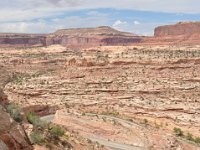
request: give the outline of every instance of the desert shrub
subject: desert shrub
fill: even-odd
[[[191,133],[187,133],[187,137],[186,135],[187,140],[194,141],[193,135]]]
[[[176,126],[174,129],[174,133],[178,136],[184,136],[183,132],[180,128],[176,128]]]
[[[200,142],[200,137],[196,137],[194,140],[194,142],[199,144]]]
[[[65,132],[64,131],[60,126],[54,126],[49,129],[49,133],[51,134],[51,138],[52,137],[58,138],[63,136]]]
[[[102,112],[101,115],[110,116],[114,116],[115,117],[119,116],[119,112],[112,110],[114,111],[110,111]]]
[[[30,135],[31,141],[33,144],[41,144],[44,140],[44,138],[42,134],[37,131],[35,131]]]
[[[21,109],[18,105],[14,104],[9,104],[6,108],[7,111],[10,115],[15,121],[20,123],[21,121],[22,123],[23,117],[21,113]]]
[[[40,127],[44,129],[45,128],[47,128],[48,124],[47,122],[43,121],[38,117],[40,116],[38,116],[33,112],[29,112],[27,116],[27,120],[32,124],[37,127]]]
[[[127,121],[132,122],[133,122],[133,119],[129,118],[128,117]]]
[[[32,124],[36,124],[38,121],[39,120],[41,119],[33,112],[29,112],[27,116],[28,121]]]
[[[144,119],[144,123],[146,127],[148,124],[148,120],[146,119]]]

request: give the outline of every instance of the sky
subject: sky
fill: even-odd
[[[131,32],[140,35],[153,35],[154,28],[161,25],[172,24],[182,21],[200,21],[200,0],[0,0],[0,32],[29,33],[50,33],[56,31],[57,29],[72,28],[97,27],[98,26],[110,26],[118,30],[123,31]]]

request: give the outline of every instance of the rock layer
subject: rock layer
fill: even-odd
[[[174,25],[170,25],[162,26],[155,28],[155,33],[153,34],[157,37],[173,36],[186,35],[200,34],[200,22],[180,22]]]
[[[51,34],[0,34],[0,46],[3,47],[15,46],[22,47],[42,46],[46,46],[50,45],[59,44],[63,46],[70,47],[79,47],[77,48],[86,47],[96,46],[107,45],[129,45],[135,43],[141,42],[141,38],[130,33],[118,31],[110,27],[104,26],[100,27],[94,28],[87,28],[69,29],[65,29],[59,30]]]
[[[61,45],[66,47],[77,48],[83,48],[99,46],[120,46],[141,45],[145,44],[146,45],[157,45],[188,44],[198,44],[200,40],[199,41],[200,35],[200,22],[180,22],[174,25],[161,26],[156,28],[154,36],[151,37],[139,36],[130,33],[118,31],[110,27],[104,26],[99,27],[95,28],[86,28],[62,29],[50,34],[0,34],[0,47],[7,47],[11,46],[16,47],[27,47],[40,46]]]
[[[40,46],[45,46],[46,44],[46,35],[28,34],[12,34],[8,33],[10,34],[0,34],[0,46],[3,47],[17,46],[22,47]]]
[[[137,138],[142,139],[144,145],[148,147],[152,147],[157,150],[167,149],[168,150],[179,149],[184,150],[186,144],[192,147],[197,147],[184,141],[180,141],[173,133],[173,127],[181,128],[186,135],[189,131],[195,137],[199,137],[200,117],[199,103],[200,79],[200,57],[199,46],[176,47],[162,46],[136,46],[99,47],[82,50],[71,50],[64,47],[56,46],[44,48],[37,48],[26,51],[22,49],[14,50],[1,50],[2,58],[0,61],[10,68],[16,70],[20,73],[17,79],[7,85],[5,91],[10,101],[15,102],[25,107],[39,105],[58,106],[59,111],[63,109],[63,114],[57,113],[56,122],[69,128],[73,131],[77,131],[83,136],[87,135],[91,136],[98,135],[106,140],[114,141],[137,146],[139,145]],[[100,114],[97,118],[88,116],[88,114]],[[146,123],[150,124],[152,128],[148,128],[143,124],[146,118]],[[135,128],[135,124],[130,126],[130,122],[135,122],[140,128]],[[125,121],[113,120],[112,115]],[[107,117],[101,118],[101,113]],[[17,65],[14,60],[19,60]],[[188,149],[195,150],[195,148],[185,148]],[[125,120],[129,120],[128,124]]]
[[[67,29],[59,30],[52,34],[47,37],[47,45],[58,44],[69,47],[89,47],[94,46],[113,45],[129,45],[133,43],[136,43],[141,41],[141,38],[136,36],[133,34],[125,32],[121,32],[114,29],[110,27],[104,26],[100,27],[94,28],[85,28],[71,29]]]

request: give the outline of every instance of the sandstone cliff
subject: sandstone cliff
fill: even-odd
[[[18,46],[23,47],[23,46],[27,47],[32,46],[45,46],[46,44],[46,35],[29,34],[12,34],[8,33],[10,34],[3,33],[5,34],[0,34],[0,46],[3,47]]]
[[[69,29],[65,29],[59,30],[51,34],[45,34],[41,35],[35,34],[0,34],[0,46],[3,47],[7,47],[14,46],[22,47],[43,46],[47,46],[57,44],[68,47],[87,47],[105,45],[128,45],[139,42],[143,39],[133,34],[125,32],[121,32],[114,29],[110,27],[104,26],[101,27],[93,28],[85,28]]]
[[[62,29],[50,34],[10,34],[3,33],[5,34],[0,34],[0,47],[28,47],[39,46],[60,45],[67,47],[78,48],[83,48],[99,46],[121,46],[138,45],[136,44],[144,45],[142,44],[151,45],[161,45],[184,44],[199,44],[200,32],[200,22],[180,22],[174,25],[170,25],[162,26],[155,28],[154,36],[150,37],[138,36],[131,33],[124,32],[118,31],[112,28],[107,26],[103,26],[95,28],[82,28]]]
[[[153,34],[157,37],[172,36],[187,35],[200,34],[200,22],[180,22],[174,25],[170,25],[162,26],[155,28],[155,33]]]
[[[47,45],[58,44],[69,47],[88,47],[93,46],[112,45],[128,45],[142,41],[141,40],[141,38],[136,36],[133,34],[125,32],[121,32],[114,29],[110,27],[104,26],[100,27],[94,28],[85,28],[71,29],[67,29],[59,30],[52,34],[47,37]]]

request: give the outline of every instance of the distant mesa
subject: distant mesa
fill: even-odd
[[[154,34],[156,37],[171,36],[187,35],[200,34],[200,22],[178,22],[177,24],[173,25],[169,25],[161,26],[156,28]]]
[[[61,35],[76,36],[97,35],[114,35],[131,36],[135,36],[135,34],[130,33],[126,32],[122,32],[112,28],[108,26],[99,26],[101,27],[91,28],[79,28],[63,29],[59,30],[52,34],[57,35]]]
[[[4,33],[0,34],[0,47],[25,47],[42,46],[46,46],[58,44],[66,47],[79,48],[91,47],[100,46],[126,46],[140,44],[152,45],[157,44],[155,45],[159,45],[177,44],[175,43],[182,44],[200,44],[200,22],[178,22],[177,24],[171,25],[160,26],[156,28],[152,37],[138,36],[132,33],[124,32],[119,31],[108,26],[102,26],[94,28],[82,28],[60,29],[53,33],[49,34],[26,34]]]

